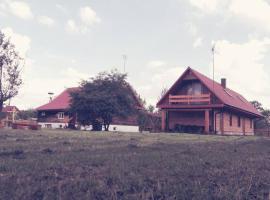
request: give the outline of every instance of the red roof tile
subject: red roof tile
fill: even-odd
[[[224,89],[221,84],[215,81],[214,84],[214,89],[213,86],[213,80],[204,75],[197,71],[189,67],[183,74],[169,90],[158,103],[159,106],[163,100],[170,92],[175,86],[177,84],[181,81],[183,76],[190,70],[209,90],[227,106],[244,111],[257,116],[261,116],[261,115],[253,105],[248,101],[240,94],[228,88]]]
[[[38,111],[47,110],[64,110],[68,109],[70,105],[70,101],[71,97],[70,96],[70,92],[71,92],[75,91],[79,89],[78,87],[73,87],[75,88],[69,88],[65,90],[59,95],[50,102],[44,105],[37,108]]]

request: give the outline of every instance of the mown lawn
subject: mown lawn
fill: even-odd
[[[102,133],[61,131],[22,131],[0,130],[0,199],[49,199],[126,199],[130,200],[145,199],[264,199],[270,200],[270,139],[255,137],[237,137],[165,134]]]

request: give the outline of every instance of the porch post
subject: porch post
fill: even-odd
[[[166,110],[162,110],[161,113],[162,113],[162,117],[161,122],[162,120],[161,124],[162,122],[161,126],[162,132],[165,132],[166,128]]]
[[[209,110],[205,110],[205,133],[209,133],[209,124],[210,126],[209,119],[210,121],[209,116]]]

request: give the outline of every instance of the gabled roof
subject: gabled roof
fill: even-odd
[[[70,93],[79,90],[79,87],[75,87],[73,88],[68,88],[61,93],[61,94],[56,97],[50,102],[44,105],[37,108],[36,110],[40,111],[49,110],[67,110],[69,108],[70,104],[70,98],[71,100]]]
[[[71,97],[70,94],[72,92],[77,91],[81,88],[77,87],[73,87],[75,88],[68,88],[50,102],[44,105],[37,108],[35,109],[39,111],[52,110],[68,110],[70,106]],[[139,109],[143,108],[143,106],[139,99],[138,95],[137,94],[133,88],[129,85],[129,88],[136,102],[136,107]]]
[[[15,106],[5,106],[2,110],[2,112],[6,113],[9,112],[13,112],[14,108],[17,112],[18,111],[20,110]]]
[[[188,67],[186,71],[180,77],[161,99],[157,104],[159,106],[162,102],[171,92],[177,85],[181,83],[184,77],[189,71],[193,73],[193,75],[205,85],[224,105],[233,108],[252,114],[257,116],[261,116],[261,115],[253,105],[248,101],[240,94],[228,88],[224,89],[221,84],[215,81],[214,82],[214,88],[213,85],[213,80],[204,75],[197,71],[189,67]]]

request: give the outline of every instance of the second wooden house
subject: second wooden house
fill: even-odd
[[[242,95],[228,88],[226,84],[226,79],[222,79],[220,84],[214,81],[195,70],[189,67],[173,85],[157,104],[157,107],[162,111],[162,130],[167,131],[201,133],[199,132],[232,135],[254,135],[254,119],[261,117],[261,115],[250,102],[245,99]]]

